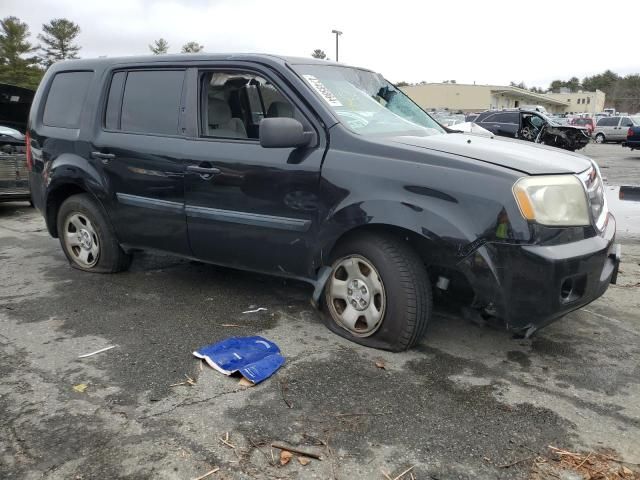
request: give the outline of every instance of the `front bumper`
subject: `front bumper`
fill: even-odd
[[[598,236],[570,243],[550,246],[530,245],[526,246],[497,244],[487,244],[465,259],[461,267],[476,294],[474,305],[485,313],[502,319],[509,329],[519,331],[532,331],[546,325],[570,312],[586,305],[603,295],[610,283],[616,282],[620,259],[620,246],[615,243],[615,219],[610,213],[604,231]]]

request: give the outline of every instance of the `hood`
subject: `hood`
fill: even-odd
[[[551,174],[563,174],[583,172],[591,166],[591,162],[587,157],[552,147],[500,137],[489,137],[460,133],[429,135],[428,137],[406,136],[391,137],[388,142],[457,155],[519,171],[530,175]]]

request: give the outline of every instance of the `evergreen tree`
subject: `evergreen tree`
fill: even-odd
[[[320,49],[316,49],[312,52],[311,56],[314,58],[319,59],[327,59],[326,53],[322,50]]]
[[[192,41],[183,45],[182,48],[181,53],[197,53],[203,50],[204,46],[194,41]]]
[[[42,70],[38,67],[38,58],[33,54],[37,48],[28,41],[29,33],[29,29],[26,23],[21,22],[18,18],[11,16],[0,20],[0,82],[7,83],[28,88],[36,88],[43,74]]]
[[[79,58],[77,54],[81,47],[73,43],[75,39],[80,32],[80,27],[72,21],[64,18],[50,20],[49,24],[42,24],[43,33],[38,35],[38,39],[44,44],[40,48],[42,52],[42,62],[48,67],[57,61]]]
[[[167,41],[163,38],[159,38],[158,40],[155,40],[153,44],[149,45],[149,48],[154,55],[159,55],[168,53],[169,45]]]

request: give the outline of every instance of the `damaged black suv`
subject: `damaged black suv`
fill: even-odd
[[[151,249],[222,265],[300,279],[314,286],[313,296],[331,330],[360,344],[397,351],[411,347],[423,336],[432,313],[433,291],[463,303],[473,315],[501,320],[507,328],[527,334],[602,295],[616,276],[620,254],[614,242],[616,222],[608,210],[598,166],[588,158],[545,146],[447,131],[399,90],[375,72],[325,61],[261,55],[214,55],[196,54],[66,61],[53,64],[39,86],[28,123],[27,144],[33,200],[73,267],[90,272],[115,272],[127,269],[134,251]]]
[[[590,142],[589,130],[585,127],[570,125],[561,125],[541,112],[521,109],[514,110],[486,111],[478,115],[474,122],[497,135],[543,144],[573,151],[583,148]]]

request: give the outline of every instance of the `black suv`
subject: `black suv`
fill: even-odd
[[[37,92],[30,117],[27,142],[34,201],[73,266],[89,272],[116,272],[126,269],[135,250],[152,249],[222,265],[302,279],[315,286],[313,296],[332,331],[365,345],[393,350],[407,349],[421,338],[432,313],[432,292],[466,302],[472,315],[500,319],[511,329],[527,333],[601,296],[616,276],[619,257],[614,244],[615,220],[608,211],[598,167],[587,158],[547,147],[447,131],[378,73],[329,62],[262,55],[193,55],[67,61],[54,64],[47,72]]]
[[[475,119],[475,123],[497,135],[524,140],[556,147],[572,151],[580,149],[586,146],[590,140],[589,130],[584,127],[569,125],[561,125],[538,111],[515,109],[517,110],[486,111],[482,113]]]

